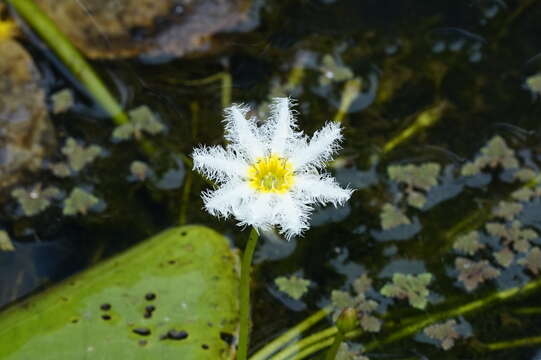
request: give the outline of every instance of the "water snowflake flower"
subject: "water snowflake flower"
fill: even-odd
[[[322,171],[327,161],[331,160],[333,156],[339,148],[339,143],[342,139],[341,129],[338,123],[328,123],[310,139],[298,129],[294,115],[290,109],[291,103],[288,98],[275,98],[271,106],[270,117],[266,123],[258,127],[255,118],[247,118],[249,108],[242,105],[233,105],[225,110],[225,138],[229,143],[224,147],[218,146],[200,146],[193,151],[194,169],[198,171],[216,183],[217,189],[205,191],[202,196],[206,210],[213,215],[225,218],[232,216],[237,219],[240,226],[250,225],[258,229],[266,230],[277,225],[281,232],[287,239],[300,234],[308,228],[309,215],[316,204],[327,204],[340,205],[347,201],[353,190],[341,188],[330,175]]]

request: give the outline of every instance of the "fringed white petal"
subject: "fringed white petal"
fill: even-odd
[[[254,192],[245,181],[240,181],[232,180],[216,190],[214,190],[203,192],[202,197],[204,202],[205,208],[211,215],[225,218],[243,208],[250,203],[254,196]]]
[[[307,230],[309,226],[308,221],[310,212],[313,208],[295,199],[288,193],[280,196],[275,208],[276,216],[276,225],[279,225],[280,229],[280,233],[284,235],[287,240],[289,240],[295,236],[301,235],[303,231]]]
[[[218,146],[210,147],[200,146],[202,147],[195,148],[192,155],[194,170],[196,170],[208,178],[218,183],[223,183],[234,178],[244,178],[247,173],[248,165],[242,158],[232,151],[228,151]]]
[[[275,98],[272,103],[270,110],[271,115],[266,125],[268,129],[266,132],[270,133],[270,149],[271,153],[276,154],[283,157],[288,144],[294,137],[295,122],[294,117],[290,109],[291,104],[289,98]]]
[[[344,189],[339,186],[333,178],[325,175],[305,174],[296,175],[296,181],[292,192],[294,197],[300,201],[309,204],[313,204],[318,203],[322,205],[329,203],[333,204],[335,206],[344,204],[351,196],[353,190],[349,189]]]
[[[299,142],[298,148],[293,150],[290,158],[296,170],[308,166],[319,168],[323,167],[326,161],[330,160],[333,154],[340,149],[339,143],[342,139],[340,124],[333,122],[329,122],[321,130],[317,131],[307,145],[301,138]]]
[[[275,208],[274,204],[276,201],[276,197],[274,194],[264,193],[256,193],[250,203],[248,203],[242,208],[235,209],[234,215],[239,221],[240,226],[250,225],[262,230],[267,230],[274,224],[275,218]]]
[[[238,105],[234,105],[225,109],[225,138],[231,143],[230,146],[234,149],[246,155],[249,160],[253,161],[265,155],[266,151],[263,138],[260,134],[260,132],[253,120],[246,119],[246,114],[249,108]]]

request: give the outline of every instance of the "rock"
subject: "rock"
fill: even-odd
[[[36,0],[37,4],[45,11],[76,46],[88,57],[106,59],[133,57],[138,55],[167,56],[179,57],[196,51],[201,52],[209,49],[211,36],[217,32],[230,29],[247,17],[249,0],[114,0],[87,0],[83,1],[63,0]]]
[[[47,148],[54,143],[54,135],[51,122],[48,117],[44,91],[40,85],[41,77],[31,58],[24,48],[15,41],[6,39],[0,41],[0,190],[14,183],[25,170],[35,170],[40,167],[42,159]]]

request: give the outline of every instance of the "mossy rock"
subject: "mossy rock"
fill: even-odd
[[[13,360],[34,358],[47,359],[75,359],[88,358],[104,360],[133,359],[231,359],[235,356],[231,340],[235,338],[238,322],[238,286],[237,257],[223,236],[203,226],[185,226],[167,230],[141,243],[133,248],[20,303],[12,306],[0,314],[0,358]]]

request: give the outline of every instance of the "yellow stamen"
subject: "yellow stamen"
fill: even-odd
[[[289,160],[280,157],[276,155],[272,155],[267,157],[258,159],[254,164],[249,167],[248,172],[248,177],[250,186],[259,192],[270,193],[285,193],[290,189],[294,182],[293,166]]]

